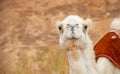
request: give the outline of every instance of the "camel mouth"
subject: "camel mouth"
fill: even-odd
[[[69,38],[66,39],[68,40],[79,40],[79,38],[73,37]]]

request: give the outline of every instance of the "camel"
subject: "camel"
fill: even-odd
[[[111,63],[111,60],[103,56],[103,57],[100,56],[97,61],[97,65],[96,65],[98,73],[101,74],[120,74],[120,66],[119,69],[116,65],[115,67],[115,63],[114,65],[112,61]],[[112,32],[116,33],[119,37],[120,39],[120,18],[115,18],[112,22],[110,28],[110,32]],[[113,38],[113,39],[117,37],[115,36],[110,37]],[[116,57],[120,57],[119,55]]]
[[[70,69],[69,74],[97,74],[96,69],[95,56],[92,43],[91,39],[90,39],[88,34],[88,30],[92,22],[91,19],[87,19],[85,20],[82,18],[76,15],[71,15],[67,16],[63,21],[58,21],[57,20],[56,25],[59,35],[59,41],[60,47],[61,47],[67,51],[69,65]]]

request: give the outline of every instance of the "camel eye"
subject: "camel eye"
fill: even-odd
[[[59,30],[63,30],[62,29],[61,25],[59,28],[58,26]]]
[[[87,26],[84,26],[85,29],[87,29]]]

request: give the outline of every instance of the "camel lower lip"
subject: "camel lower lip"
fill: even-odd
[[[69,40],[78,40],[80,38],[71,37],[73,38],[66,38]]]

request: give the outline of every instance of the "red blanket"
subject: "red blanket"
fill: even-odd
[[[98,59],[100,57],[104,57],[108,58],[111,62],[113,62],[115,66],[117,66],[120,70],[120,40],[119,36],[115,33],[114,32],[110,32],[107,34],[96,44],[94,50],[95,48],[96,59]]]

